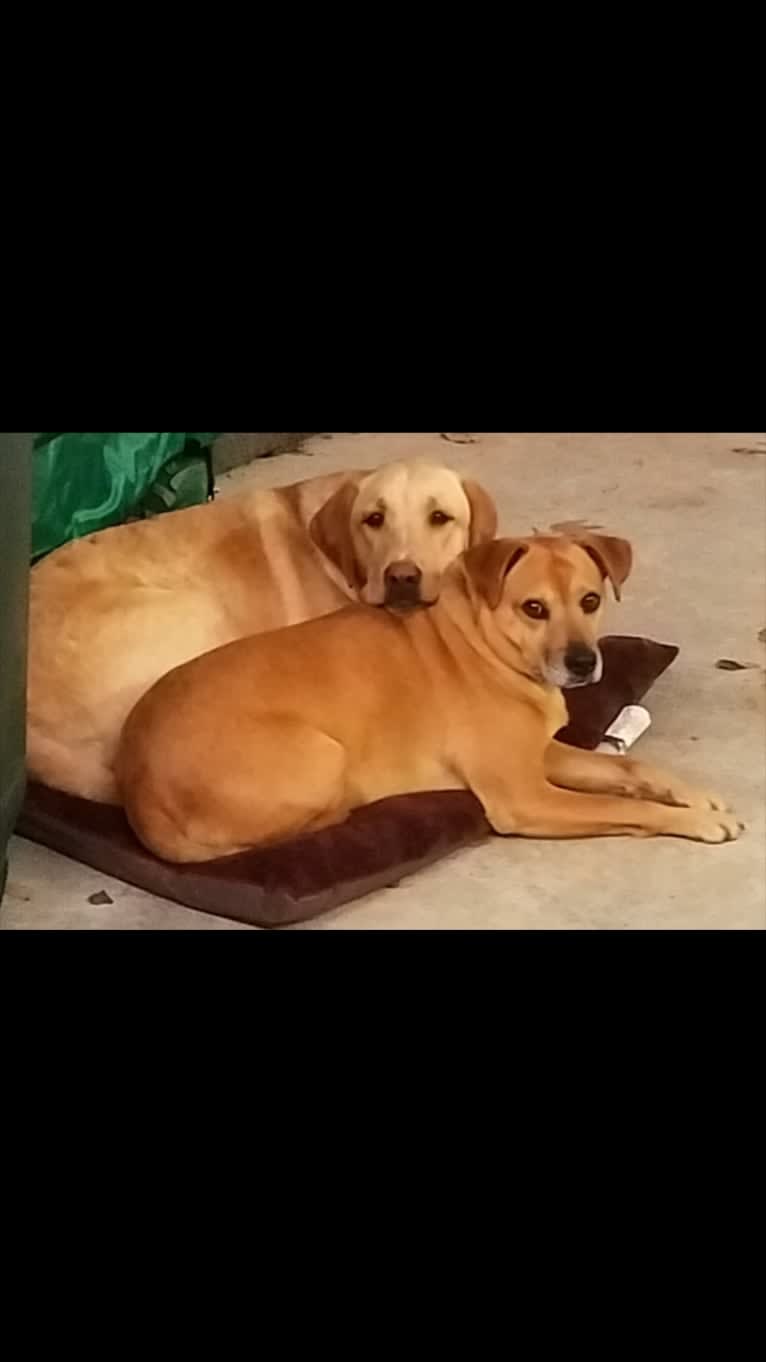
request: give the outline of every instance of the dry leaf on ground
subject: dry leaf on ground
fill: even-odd
[[[573,520],[554,523],[550,527],[551,531],[568,535],[582,534],[602,530],[603,526],[579,520]]]

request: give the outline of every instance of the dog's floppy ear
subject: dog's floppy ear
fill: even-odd
[[[617,601],[621,599],[621,587],[630,573],[633,559],[632,548],[629,542],[624,539],[605,535],[589,534],[575,538],[575,542],[586,551],[598,566],[604,578],[609,578]]]
[[[468,500],[471,513],[469,547],[474,547],[492,540],[496,537],[498,522],[497,511],[493,500],[481,485],[471,480],[465,479],[462,483],[463,489]]]
[[[351,512],[359,489],[352,480],[343,484],[313,517],[309,525],[310,536],[319,549],[341,572],[350,587],[359,588],[364,585],[364,578],[355,555],[351,533]]]
[[[496,609],[500,602],[506,577],[513,567],[528,551],[528,543],[520,539],[501,539],[489,542],[470,549],[464,555],[464,564],[469,580],[480,596],[487,601],[491,609]]]

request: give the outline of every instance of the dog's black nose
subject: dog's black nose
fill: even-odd
[[[403,609],[418,607],[421,603],[421,585],[422,573],[415,563],[409,560],[402,560],[391,563],[384,572],[385,588],[385,604],[391,607]]]
[[[423,573],[416,564],[409,560],[401,560],[392,563],[387,567],[384,574],[386,585],[395,588],[403,588],[408,591],[419,587]]]
[[[595,669],[597,661],[597,655],[589,646],[581,644],[572,644],[566,651],[564,661],[570,674],[582,679],[589,677]]]

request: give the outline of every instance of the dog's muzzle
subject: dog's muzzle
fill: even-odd
[[[422,572],[414,562],[407,560],[402,560],[391,564],[386,569],[384,575],[385,595],[384,604],[390,607],[407,609],[417,607],[423,603],[421,594]]]
[[[563,658],[568,678],[566,683],[567,687],[573,687],[587,685],[601,678],[601,660],[598,652],[584,644],[573,644],[568,647]]]

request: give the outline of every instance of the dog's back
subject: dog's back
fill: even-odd
[[[118,801],[111,766],[121,725],[137,699],[166,671],[232,639],[326,613],[344,604],[348,596],[325,569],[307,534],[305,519],[347,478],[345,472],[276,491],[262,490],[106,530],[61,547],[33,568],[31,575],[28,677],[27,762],[32,777],[74,794],[106,802]]]

